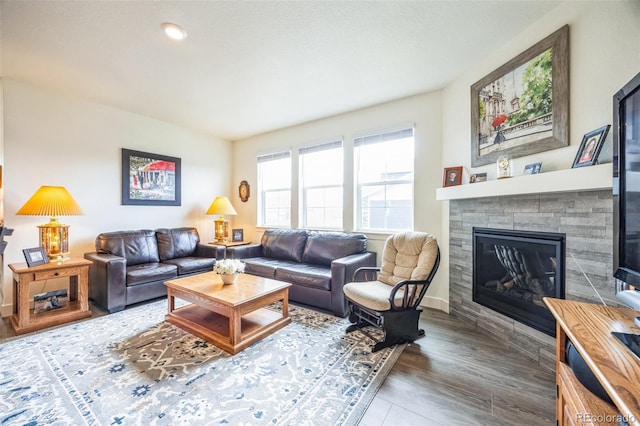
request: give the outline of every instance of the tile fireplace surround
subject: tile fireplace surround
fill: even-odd
[[[449,305],[451,314],[468,322],[475,323],[478,331],[492,335],[513,349],[530,358],[541,366],[555,370],[555,339],[543,333],[472,301],[472,227],[566,233],[566,299],[602,303],[580,270],[582,268],[608,306],[616,304],[612,274],[612,231],[613,211],[611,185],[611,163],[603,165],[479,183],[437,190],[436,199],[449,201]]]

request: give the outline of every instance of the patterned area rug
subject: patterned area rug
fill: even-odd
[[[404,348],[400,345],[371,354],[371,340],[358,331],[345,335],[347,320],[290,305],[291,324],[233,356],[164,321],[168,302],[163,300],[136,307],[117,313],[9,340],[0,346],[0,424],[30,424],[108,425],[115,424],[174,425],[210,424],[279,425],[328,425],[357,424],[377,390]]]

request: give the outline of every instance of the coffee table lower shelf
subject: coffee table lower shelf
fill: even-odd
[[[211,342],[216,346],[232,354],[236,354],[256,342],[291,323],[291,317],[283,317],[282,313],[266,308],[262,308],[243,315],[241,319],[239,340],[235,343],[230,335],[231,331],[230,319],[200,306],[191,304],[176,309],[166,314],[167,321],[203,339]]]

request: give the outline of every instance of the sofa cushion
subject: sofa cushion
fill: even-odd
[[[173,259],[193,256],[196,252],[196,248],[200,240],[196,228],[188,227],[170,229],[162,228],[156,230],[156,235],[160,260],[164,261],[168,259]]]
[[[208,272],[213,270],[213,266],[215,263],[215,258],[190,257],[181,257],[183,258],[169,259],[162,263],[176,265],[178,269],[177,270],[178,275],[190,274],[200,272]]]
[[[154,263],[159,262],[159,257],[155,231],[150,230],[140,230],[136,231],[119,231],[99,234],[95,241],[96,252],[115,255],[125,258],[128,266],[149,263]]]
[[[352,234],[336,232],[310,232],[307,237],[301,262],[329,266],[333,260],[358,253],[365,253],[367,249],[367,237],[363,234]]]
[[[142,264],[126,267],[126,284],[129,286],[160,280],[168,280],[177,277],[177,266],[175,265],[160,263],[149,263],[145,264]]]
[[[297,263],[289,261],[285,261],[276,259],[261,257],[256,257],[252,258],[242,259],[242,262],[245,263],[245,273],[256,275],[268,278],[274,278],[276,269],[285,266],[296,265]]]
[[[263,234],[261,240],[261,244],[263,248],[263,257],[300,262],[302,261],[302,255],[307,237],[307,231],[303,230],[284,230],[276,229],[274,230],[266,230]]]
[[[298,264],[294,265],[285,265],[277,267],[275,273],[275,279],[286,282],[293,283],[297,285],[325,290],[329,291],[331,288],[331,269],[327,267],[305,264]]]

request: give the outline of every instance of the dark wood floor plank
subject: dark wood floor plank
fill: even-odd
[[[390,405],[385,421],[394,413],[407,411],[413,420],[417,414],[424,420],[419,424],[476,425],[509,425],[524,424],[551,425],[555,423],[555,377],[554,373],[509,348],[504,344],[478,332],[472,325],[439,311],[425,310],[421,317],[420,326],[426,330],[426,336],[407,346],[376,396],[373,405],[382,403],[375,400],[381,399]]]

